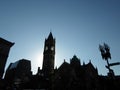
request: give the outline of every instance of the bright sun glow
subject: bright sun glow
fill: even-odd
[[[43,55],[43,52],[36,52],[33,58],[35,59],[31,61],[32,68],[33,74],[36,74],[39,66],[42,70]]]

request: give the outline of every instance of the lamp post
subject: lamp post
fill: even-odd
[[[111,59],[110,48],[105,42],[103,45],[99,45],[99,49],[101,53],[102,59],[106,61],[107,63],[106,67],[109,71],[108,76],[114,76],[114,72],[113,71],[110,67],[111,65],[108,60],[109,59]]]

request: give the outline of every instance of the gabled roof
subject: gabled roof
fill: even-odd
[[[95,73],[95,71],[97,75],[98,73],[97,68],[95,68],[93,64],[92,65],[91,60],[89,63],[83,66],[88,73],[91,72]]]
[[[78,62],[80,65],[80,60],[75,54],[71,60],[70,58],[70,63],[74,62]]]
[[[59,66],[58,71],[62,71],[67,69],[67,71],[70,67],[70,64],[68,63],[64,60],[64,61],[60,67]]]

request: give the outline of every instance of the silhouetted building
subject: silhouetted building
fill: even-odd
[[[21,59],[21,60],[14,62],[16,63],[11,63],[6,71],[5,77],[6,83],[7,81],[8,86],[13,87],[13,85],[17,87],[18,84],[18,86],[23,84],[29,81],[32,75],[31,68],[31,62],[30,61],[25,59]]]
[[[5,67],[7,60],[7,59],[9,55],[10,48],[15,44],[13,43],[12,43],[2,38],[0,38],[0,79],[2,79]]]
[[[70,64],[65,61],[63,63],[58,69],[56,73],[55,72],[54,83],[54,90],[80,90],[78,89],[85,90],[95,90],[97,86],[97,82],[96,84],[97,80],[98,73],[97,71],[94,67],[90,61],[89,63],[85,65],[81,65],[80,63],[80,59],[76,58],[78,57],[74,55],[72,59],[70,60]]]
[[[95,68],[91,62],[90,60],[89,63],[81,65],[81,62],[79,58],[75,55],[70,59],[70,63],[69,63],[64,60],[64,61],[60,66],[59,68],[54,69],[55,55],[55,40],[52,34],[51,31],[47,39],[45,39],[43,55],[43,63],[42,68],[41,70],[39,66],[38,69],[38,70],[36,75],[32,75],[31,68],[31,64],[29,60],[22,59],[14,63],[11,63],[8,68],[6,72],[4,81],[1,81],[5,83],[3,86],[4,86],[4,88],[3,90],[7,89],[11,90],[15,89],[20,90],[24,90],[28,89],[33,90],[111,90],[120,90],[120,76],[114,76],[114,77],[98,75],[98,71],[97,68]],[[1,86],[0,88],[1,90]]]
[[[48,77],[50,76],[54,73],[54,69],[55,55],[55,39],[54,39],[52,34],[51,31],[47,39],[45,39],[44,49],[43,56],[43,64],[42,69],[43,73],[46,78],[50,78]]]

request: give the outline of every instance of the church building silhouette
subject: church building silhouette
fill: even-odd
[[[31,64],[30,60],[24,59],[22,59],[10,64],[7,69],[5,75],[5,77],[0,79],[0,90],[111,90],[120,90],[120,76],[116,76],[112,77],[99,75],[98,73],[98,69],[94,67],[90,60],[89,63],[85,64],[86,63],[81,64],[81,62],[79,58],[75,55],[70,59],[70,63],[69,63],[64,60],[64,62],[57,68],[56,69],[54,65],[55,63],[55,52],[56,48],[55,47],[56,43],[56,39],[53,36],[51,32],[50,33],[47,38],[46,38],[44,43],[43,60],[42,68],[41,70],[39,66],[38,69],[37,74],[33,75],[31,69]],[[0,44],[4,42],[0,41]],[[0,61],[1,64],[2,60],[2,58]],[[11,47],[13,45],[12,43]],[[1,56],[3,55],[1,54],[0,54]]]

